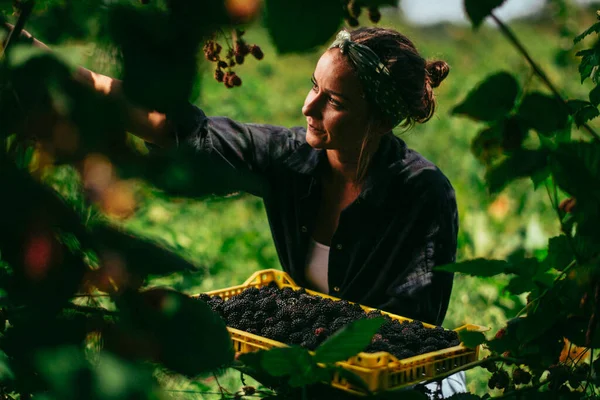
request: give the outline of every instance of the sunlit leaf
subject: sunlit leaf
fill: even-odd
[[[330,363],[345,360],[357,354],[365,348],[370,342],[373,336],[385,321],[382,317],[381,318],[365,319],[354,321],[335,333],[324,342],[317,348],[314,356],[315,362],[322,363]]]
[[[307,350],[296,346],[291,347],[281,348],[274,348],[262,353],[261,363],[262,367],[269,371],[273,376],[282,376],[289,375],[296,371],[296,372],[304,370],[311,367],[314,363],[311,358]]]
[[[464,101],[453,108],[452,113],[466,116],[475,120],[488,121],[498,120],[504,117],[507,113],[513,109],[519,90],[519,85],[513,75],[507,72],[501,72],[487,77],[486,80],[470,91]]]
[[[477,346],[486,342],[486,336],[481,332],[471,331],[467,330],[463,330],[458,332],[460,341],[468,348],[476,348]]]

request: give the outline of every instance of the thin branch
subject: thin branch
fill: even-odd
[[[534,71],[552,92],[556,98],[569,114],[571,114],[571,110],[556,88],[549,79],[543,70],[535,62],[531,57],[520,41],[515,35],[494,13],[490,13],[491,18],[496,22],[502,32],[525,58]],[[582,124],[585,129],[596,141],[600,141],[600,135],[586,123]]]
[[[9,47],[15,42],[20,35],[25,25],[26,21],[30,16],[35,4],[35,0],[29,0],[27,1],[20,2],[18,7],[19,11],[18,19],[13,29],[9,33],[2,47],[3,47],[0,54],[0,59],[4,57],[4,55]]]

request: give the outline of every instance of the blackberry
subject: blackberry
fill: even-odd
[[[433,352],[437,350],[438,349],[434,346],[425,346],[420,349],[419,348],[419,353],[422,354]]]
[[[277,320],[273,317],[269,317],[264,320],[264,326],[274,326],[276,324]]]
[[[242,293],[242,295],[253,298],[258,297],[260,292],[259,291],[256,287],[252,287],[245,289]]]
[[[390,343],[383,340],[378,340],[368,345],[367,350],[369,352],[377,352],[381,351],[390,352],[391,348]]]
[[[255,311],[254,317],[253,317],[255,321],[262,323],[264,322],[264,320],[268,318],[268,314],[266,312],[262,311],[257,311],[256,313]]]
[[[227,315],[227,320],[226,318],[227,324],[237,323],[241,318],[241,313],[237,312],[232,312]]]
[[[377,7],[370,7],[368,10],[368,16],[371,22],[376,23],[377,23],[380,21],[381,17],[381,13]]]
[[[399,359],[409,358],[416,355],[416,353],[408,349],[401,349],[397,351],[393,354]]]
[[[327,317],[321,316],[316,319],[316,321],[312,324],[312,328],[314,329],[321,328],[325,328],[329,326]]]
[[[245,311],[242,315],[242,319],[252,320],[254,316],[254,312],[249,310],[247,311]]]
[[[315,350],[318,345],[319,344],[316,336],[312,336],[314,337],[306,339],[300,344],[301,347],[306,348],[310,350]]]
[[[257,308],[261,311],[267,312],[268,313],[276,310],[277,305],[275,299],[272,297],[268,297],[258,301],[256,304]]]
[[[296,291],[289,287],[286,287],[282,289],[280,294],[282,298],[286,299],[295,297],[296,295]]]
[[[291,323],[291,330],[294,332],[298,332],[305,328],[307,324],[305,320],[301,319],[297,318],[299,319],[294,319]]]
[[[303,335],[302,332],[293,332],[289,337],[289,344],[298,344],[302,343],[303,339]]]
[[[528,384],[531,380],[531,374],[527,371],[524,370],[520,368],[515,368],[512,373],[513,383],[516,385],[524,384]],[[574,388],[578,386],[573,386],[569,380],[569,384]]]
[[[259,60],[263,59],[264,55],[264,54],[259,46],[256,45],[252,45],[250,49],[250,53],[258,60]]]
[[[353,321],[352,320],[352,319],[344,317],[339,317],[335,319],[331,325],[331,330],[334,331],[340,330],[342,328],[346,326]]]
[[[259,335],[260,333],[260,331],[258,329],[254,328],[250,328],[246,330],[247,332],[252,334]]]
[[[430,346],[436,348],[436,349],[440,348],[439,346],[439,342],[435,337],[429,336],[431,337],[426,338],[423,343],[423,346],[426,347]]]
[[[208,303],[212,298],[213,297],[204,293],[202,293],[197,297],[200,301],[201,300]]]
[[[375,310],[368,312],[366,316],[368,320],[369,319],[372,319],[380,317],[384,316],[383,315],[379,310]]]

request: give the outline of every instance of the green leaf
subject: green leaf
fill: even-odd
[[[576,56],[582,57],[580,64],[578,68],[580,73],[581,79],[582,84],[587,78],[591,76],[594,68],[600,64],[600,57],[599,48],[588,49],[582,50],[576,53]]]
[[[517,178],[532,177],[543,172],[548,166],[548,150],[533,150],[519,149],[510,153],[510,156],[497,165],[490,167],[486,173],[485,177],[490,193],[499,193],[509,183]]]
[[[518,116],[530,127],[534,129],[539,133],[547,135],[563,129],[568,125],[569,114],[566,107],[555,98],[538,92],[534,92],[527,95],[522,101],[518,110]]]
[[[262,353],[261,364],[262,368],[266,369],[272,376],[280,376],[291,375],[292,373],[302,371],[312,367],[314,363],[312,360],[310,355],[307,350],[297,346],[292,346],[294,347],[274,348]]]
[[[578,203],[584,201],[600,202],[600,144],[593,142],[589,143],[585,142],[572,142],[568,143],[563,143],[551,154],[551,168],[557,183],[561,189],[577,199]]]
[[[573,116],[576,126],[579,127],[584,124],[588,121],[593,119],[599,116],[600,112],[597,107],[590,102],[585,101],[581,100],[570,100],[566,102],[571,109],[571,115]]]
[[[465,0],[464,3],[465,10],[469,18],[472,22],[474,28],[478,28],[486,17],[489,16],[492,11],[503,4],[505,0]]]
[[[519,90],[519,85],[513,75],[507,72],[501,72],[487,77],[485,81],[469,92],[466,99],[461,103],[454,107],[451,113],[467,116],[475,120],[484,121],[494,121],[502,118],[513,109]]]
[[[459,273],[473,276],[486,277],[494,276],[505,272],[507,268],[510,264],[503,260],[493,260],[482,258],[478,258],[476,259],[470,260],[457,263],[434,267],[435,270]]]
[[[345,360],[357,354],[365,348],[370,342],[373,336],[385,321],[382,317],[381,318],[365,319],[355,321],[349,324],[331,336],[317,348],[314,357],[315,362],[320,363],[333,363],[339,361]]]
[[[574,259],[573,251],[568,239],[565,235],[561,235],[549,239],[548,248],[548,254],[544,262],[550,265],[551,267],[561,271]]]
[[[600,103],[600,85],[597,85],[590,91],[589,96],[590,102],[595,106],[597,107]]]
[[[142,238],[126,232],[120,228],[106,224],[96,224],[93,229],[93,235],[98,244],[97,251],[101,259],[103,254],[110,254],[109,260],[114,260],[115,255],[121,258],[127,271],[143,278],[150,274],[155,275],[164,275],[176,272],[187,272],[196,271],[197,269],[194,265],[177,254],[158,244],[153,242],[148,239]]]
[[[144,358],[161,362],[165,367],[190,377],[209,372],[227,365],[233,361],[234,351],[230,336],[225,324],[218,314],[214,313],[205,302],[168,289],[154,288],[140,293],[135,293],[121,296],[117,303],[121,312],[121,325],[109,336],[105,336],[105,347],[117,353],[132,352]],[[135,343],[127,342],[132,334],[139,339]]]
[[[14,379],[14,374],[10,366],[10,365],[8,357],[4,351],[0,350],[0,382],[2,382],[3,383]]]
[[[458,332],[460,341],[467,347],[472,349],[477,347],[477,346],[486,342],[486,336],[481,332],[471,331],[467,330],[463,330]]]
[[[293,52],[304,52],[312,50],[317,46],[322,45],[331,40],[342,23],[343,17],[343,8],[339,0],[314,0],[294,1],[266,0],[266,25],[270,36],[277,50],[281,54]],[[298,30],[290,27],[303,27],[312,27],[301,35]]]
[[[597,33],[600,32],[600,22],[596,22],[590,27],[582,33],[574,38],[574,44],[576,44],[586,37],[587,36],[593,33]]]

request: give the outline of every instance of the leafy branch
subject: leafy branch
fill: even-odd
[[[502,32],[507,38],[525,58],[535,73],[545,84],[551,91],[555,97],[566,111],[571,115],[572,111],[566,101],[561,95],[546,74],[536,62],[532,58],[522,43],[511,30],[508,26],[501,21],[491,10],[490,15]],[[583,123],[582,125],[585,129],[596,141],[600,141],[600,136],[588,123]]]

